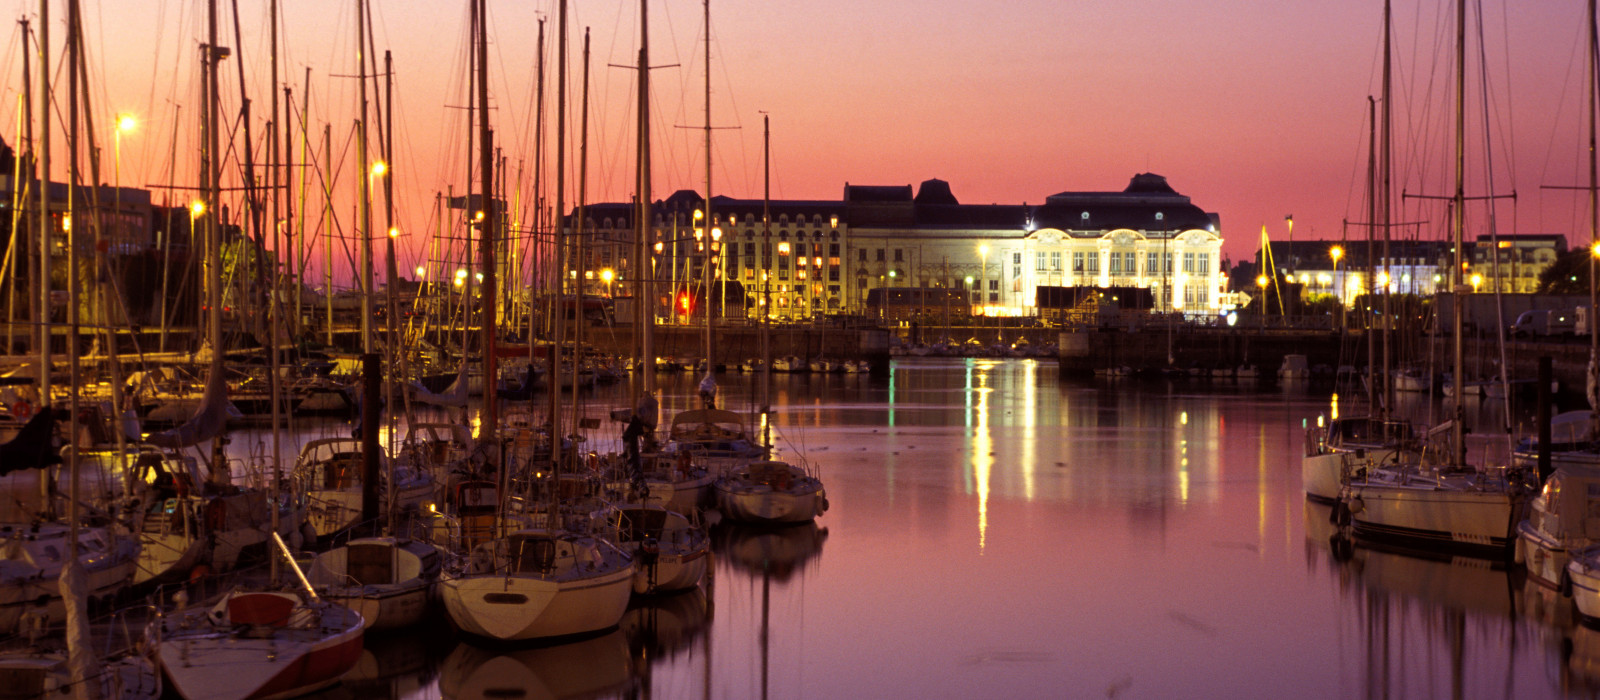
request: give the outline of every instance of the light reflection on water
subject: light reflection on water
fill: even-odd
[[[1333,412],[1326,392],[1213,383],[1059,381],[1053,362],[919,359],[895,364],[891,377],[777,375],[774,424],[783,452],[819,466],[833,507],[816,525],[777,531],[715,530],[716,579],[706,594],[665,599],[631,612],[618,631],[569,645],[506,649],[453,639],[445,629],[374,640],[368,674],[328,694],[339,697],[472,697],[830,698],[845,697],[1552,697],[1596,695],[1600,684],[1600,636],[1571,622],[1571,602],[1479,561],[1433,561],[1367,549],[1335,550],[1326,510],[1305,503],[1300,487],[1301,427]],[[663,376],[663,416],[694,406],[696,376]],[[752,374],[719,377],[725,407],[748,412],[754,404]],[[601,390],[594,415],[624,401],[626,387]],[[1412,396],[1400,408],[1421,420],[1437,408]],[[616,450],[615,426],[608,423],[588,444]],[[1469,406],[1472,421],[1495,426],[1497,408]]]

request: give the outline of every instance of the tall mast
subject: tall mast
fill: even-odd
[[[499,221],[494,198],[492,133],[489,129],[487,75],[488,69],[486,0],[478,0],[478,35],[477,58],[479,73],[477,84],[480,146],[481,190],[483,218],[480,233],[482,240],[479,246],[483,281],[480,291],[481,301],[482,353],[484,394],[483,431],[498,430],[498,403],[494,385],[497,375],[497,363],[495,339],[497,283],[495,265],[495,230]],[[507,470],[501,468],[502,480]]]
[[[366,21],[365,0],[357,0],[357,15],[356,22],[358,33],[357,51],[360,113],[356,125],[356,141],[358,160],[357,182],[359,215],[360,274],[362,354],[369,354],[373,352],[372,302],[373,280],[374,275],[371,246],[370,175],[372,165],[368,162],[367,135],[368,103],[366,77]]]
[[[768,279],[768,269],[762,269],[763,302],[759,310],[761,315],[762,388],[761,397],[761,410],[763,414],[769,413],[771,405],[771,365],[770,330],[768,321],[770,305],[770,283]],[[763,115],[763,172],[764,178],[763,201],[763,236],[764,248],[770,247],[770,115]],[[769,420],[763,420],[763,426],[769,426]]]
[[[530,273],[528,281],[529,300],[527,314],[528,366],[526,380],[531,386],[536,366],[535,317],[534,309],[537,303],[537,295],[534,291],[540,278],[536,261],[541,258],[542,235],[545,216],[543,190],[543,182],[545,110],[545,18],[540,18],[538,24],[536,75],[536,86],[534,176],[533,216],[528,256]],[[532,407],[532,392],[529,391],[530,411]],[[548,380],[554,385],[554,378],[552,374]]]
[[[323,178],[324,209],[322,226],[324,233],[324,298],[326,309],[326,342],[331,347],[334,342],[334,316],[333,303],[334,297],[332,268],[333,264],[333,205],[331,187],[332,168],[331,145],[331,124],[324,123],[323,151],[324,155]]]
[[[1391,0],[1384,0],[1384,37],[1380,132],[1379,166],[1377,196],[1377,211],[1380,218],[1373,220],[1381,227],[1383,238],[1382,259],[1387,279],[1382,289],[1385,320],[1382,329],[1382,393],[1380,405],[1380,417],[1386,417],[1394,399],[1394,374],[1391,370],[1393,338],[1390,321],[1394,316],[1391,309],[1392,261],[1390,245],[1393,220],[1391,178],[1392,162],[1392,24]],[[1457,383],[1458,391],[1462,390],[1462,379],[1458,374]]]
[[[385,209],[386,315],[386,344],[388,381],[384,382],[390,443],[394,445],[396,428],[395,423],[396,414],[395,387],[396,381],[405,376],[404,354],[397,340],[397,329],[399,318],[395,287],[398,279],[395,245],[398,232],[395,226],[392,188],[394,167],[393,134],[392,82],[393,68],[391,51],[385,50],[385,56],[383,157],[386,167],[383,182]],[[388,526],[390,534],[396,534],[396,507],[397,490],[391,487],[388,491]],[[390,479],[393,484],[393,461],[389,460]]]
[[[1589,39],[1589,54],[1587,82],[1589,90],[1588,101],[1589,137],[1588,149],[1589,161],[1589,197],[1591,240],[1589,260],[1589,281],[1590,303],[1587,316],[1590,339],[1590,356],[1587,372],[1586,390],[1591,408],[1592,429],[1600,427],[1600,398],[1595,394],[1600,387],[1600,334],[1595,327],[1600,306],[1597,302],[1597,287],[1596,283],[1597,261],[1594,252],[1600,248],[1600,188],[1600,168],[1597,164],[1596,132],[1597,128],[1597,103],[1600,99],[1600,61],[1600,26],[1597,26],[1596,0],[1589,0],[1587,4]]]
[[[713,247],[712,172],[712,135],[710,85],[710,61],[711,47],[710,43],[709,0],[703,0],[704,7],[705,61],[705,87],[704,91],[705,113],[705,126],[706,172],[705,176],[706,190],[704,209],[703,287],[701,304],[705,313],[704,348],[707,366],[705,375],[712,377],[715,371],[712,341],[712,317],[711,294]]]
[[[642,374],[644,392],[653,393],[655,389],[655,362],[653,340],[656,286],[651,242],[652,234],[652,218],[649,117],[649,42],[647,0],[640,0],[641,34],[638,74],[638,178],[636,188],[636,228],[635,263],[633,273],[636,283],[635,301],[636,331],[640,336],[639,370]]]
[[[579,427],[579,380],[582,367],[581,356],[586,302],[585,285],[589,273],[588,250],[586,239],[586,196],[589,81],[590,41],[589,31],[586,27],[583,48],[582,87],[580,110],[580,136],[577,215],[574,230],[576,237],[577,278],[575,279],[577,307],[574,328],[573,357],[572,365],[573,377],[571,404],[573,409],[573,430],[575,435]]]
[[[559,460],[561,439],[559,427],[560,373],[560,351],[564,334],[566,269],[565,252],[565,211],[564,207],[565,161],[567,21],[567,3],[562,0],[559,4],[557,35],[557,87],[556,186],[554,215],[555,225],[553,236],[554,263],[553,268],[555,302],[552,307],[553,319],[548,373],[551,383],[549,394],[549,435],[553,454]]]
[[[280,428],[281,394],[281,380],[279,374],[280,327],[282,320],[280,309],[280,270],[288,270],[288,265],[280,269],[276,264],[277,258],[284,250],[280,206],[282,198],[283,170],[280,150],[287,154],[287,146],[276,137],[276,131],[269,128],[268,134],[273,146],[271,150],[271,214],[274,260],[268,304],[269,361],[269,374],[272,463],[273,474],[270,490],[270,525],[274,533],[280,532],[280,516],[278,490],[281,477],[281,432]],[[271,83],[268,90],[271,95],[271,119],[273,124],[287,124],[287,119],[280,120],[277,86],[279,81],[278,64],[278,1],[270,0],[270,45]],[[269,573],[271,582],[276,585],[280,566],[278,557],[271,555]],[[285,127],[285,142],[289,133]],[[294,260],[291,251],[289,261]]]
[[[38,192],[39,199],[38,218],[38,242],[37,319],[37,341],[35,348],[39,355],[39,398],[41,409],[51,406],[50,368],[51,362],[51,346],[50,265],[52,225],[49,198],[51,170],[51,144],[50,111],[47,106],[39,109]],[[40,0],[39,45],[39,93],[42,106],[51,102],[49,43],[50,24],[49,13],[49,0]],[[41,479],[41,492],[48,494],[48,479]],[[44,502],[46,513],[53,513],[54,509],[48,499]]]
[[[1462,332],[1464,317],[1463,296],[1468,290],[1463,281],[1463,261],[1465,182],[1465,112],[1466,0],[1457,0],[1456,106],[1455,125],[1455,186],[1453,200],[1452,234],[1454,254],[1452,275],[1453,287],[1453,375],[1459,388],[1464,377],[1464,354]],[[1451,411],[1454,423],[1451,433],[1451,460],[1453,464],[1463,464],[1465,455],[1463,391],[1457,390],[1451,399]]]
[[[1377,131],[1376,100],[1369,96],[1369,149],[1367,183],[1368,192],[1367,237],[1368,282],[1375,280],[1370,271],[1375,267],[1375,243],[1380,199],[1377,170]],[[1376,327],[1369,321],[1366,333],[1368,368],[1368,380],[1367,384],[1369,404],[1375,413],[1382,417],[1384,411],[1383,404],[1387,396],[1380,381],[1387,382],[1387,366],[1380,373],[1377,358],[1377,340],[1374,333]],[[1367,319],[1371,318],[1371,314],[1366,314]]]

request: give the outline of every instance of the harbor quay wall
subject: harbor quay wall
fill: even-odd
[[[1130,331],[1118,328],[1085,329],[1059,332],[1058,348],[1062,371],[1072,373],[1090,373],[1097,369],[1125,367],[1138,371],[1174,368],[1233,368],[1253,364],[1264,374],[1274,373],[1288,354],[1306,354],[1308,366],[1326,365],[1331,368],[1344,364],[1365,364],[1364,345],[1354,344],[1351,334],[1325,330],[1262,330],[1241,328],[1178,327],[1166,330],[1144,329]],[[1348,356],[1356,347],[1364,348],[1360,363]],[[1347,356],[1341,359],[1341,347]]]
[[[1253,364],[1265,375],[1274,374],[1286,354],[1306,354],[1308,366],[1334,368],[1344,365],[1364,370],[1367,364],[1366,338],[1362,331],[1299,330],[1197,327],[1183,327],[1167,330],[1085,329],[1059,332],[1059,357],[1063,371],[1089,373],[1096,369],[1126,367],[1136,370],[1156,370],[1170,368],[1225,368]],[[1590,351],[1588,338],[1507,339],[1505,351],[1511,380],[1535,379],[1540,357],[1551,356],[1554,376],[1563,393],[1582,393]],[[1492,375],[1500,357],[1499,341],[1491,338],[1469,338],[1463,343],[1469,375]],[[1427,344],[1434,347],[1433,371],[1441,374],[1448,368],[1450,338],[1440,337]],[[1413,365],[1428,361],[1409,357],[1400,364]]]
[[[774,326],[768,330],[771,356],[778,357],[791,355],[807,360],[819,358],[867,360],[876,369],[888,370],[890,330],[875,328],[852,328],[813,326]],[[713,351],[719,363],[730,364],[761,356],[761,327],[752,325],[716,326],[712,332]],[[693,360],[704,356],[705,332],[704,327],[663,325],[653,328],[653,347],[655,356]],[[584,341],[605,352],[627,357],[637,353],[637,341],[632,326],[614,326],[603,328],[586,328]]]

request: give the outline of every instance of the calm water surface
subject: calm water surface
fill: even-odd
[[[1478,561],[1431,561],[1359,548],[1344,562],[1332,555],[1327,511],[1304,503],[1299,469],[1304,423],[1331,412],[1327,392],[1231,385],[1061,381],[1052,362],[918,359],[895,364],[890,378],[775,376],[775,425],[783,452],[819,466],[833,507],[815,526],[774,531],[718,529],[715,579],[709,590],[640,606],[611,634],[555,647],[495,647],[456,639],[446,624],[391,636],[370,635],[364,662],[329,697],[480,698],[784,698],[1583,697],[1600,695],[1600,632],[1573,625],[1570,602]],[[663,415],[692,406],[695,377],[664,375]],[[751,375],[722,375],[724,404],[739,411],[751,407]],[[620,386],[600,391],[591,414],[600,416],[627,392]],[[590,444],[615,449],[615,424],[608,423]],[[260,437],[244,433],[232,449],[249,449]],[[1474,421],[1492,422],[1495,410],[1473,410]],[[1406,406],[1421,419],[1429,406]]]

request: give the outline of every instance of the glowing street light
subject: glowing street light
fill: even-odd
[[[1260,291],[1261,303],[1262,305],[1259,311],[1260,324],[1260,328],[1264,331],[1267,298],[1266,297],[1266,289],[1270,281],[1266,275],[1262,274],[1257,276],[1256,283]]]
[[[1471,276],[1470,281],[1473,287],[1474,293],[1478,292],[1483,279],[1481,274],[1475,273]]]

